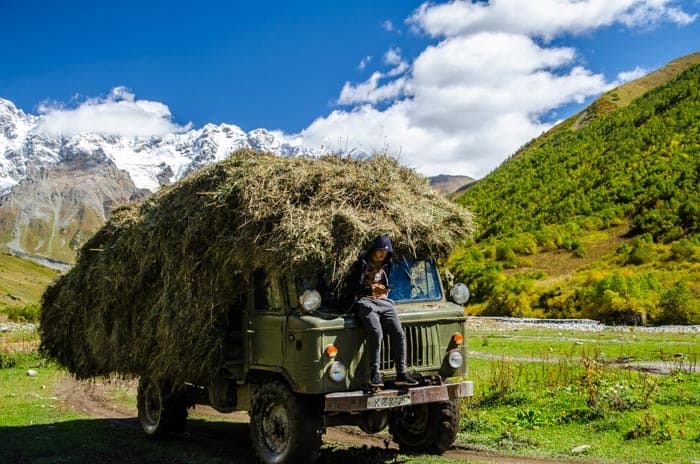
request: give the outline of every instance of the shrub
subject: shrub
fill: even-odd
[[[651,261],[653,256],[653,248],[652,244],[641,238],[638,238],[633,241],[633,244],[627,259],[627,264],[640,265]]]
[[[520,234],[512,243],[512,248],[515,253],[522,256],[532,255],[537,253],[538,249],[536,240],[532,235],[528,234]]]
[[[693,304],[693,292],[682,282],[663,293],[659,306],[661,312],[655,322],[662,324],[695,324],[700,318]]]
[[[594,279],[579,292],[582,310],[586,316],[608,323],[627,324],[637,325],[645,323],[649,312],[655,307],[652,290],[657,290],[661,286],[652,274],[635,275],[629,276],[618,273],[614,273],[600,278]]]
[[[638,421],[633,430],[631,430],[624,435],[624,440],[635,440],[645,438],[650,438],[655,444],[661,444],[672,439],[670,428],[659,422],[655,417],[650,414],[646,414],[642,420]]]
[[[512,277],[494,286],[488,298],[487,305],[484,311],[484,315],[493,316],[498,316],[521,317],[528,315],[532,312],[529,294],[532,284],[529,280]]]
[[[16,365],[16,361],[15,357],[8,353],[6,353],[0,352],[0,369],[5,368],[10,368],[15,366]]]
[[[576,240],[573,244],[573,255],[576,257],[582,258],[587,256],[587,251],[583,244],[577,241]]]
[[[15,322],[38,322],[40,314],[40,305],[37,303],[30,303],[24,306],[12,307],[6,307],[4,311],[8,316],[8,320]]]
[[[689,239],[682,239],[671,244],[671,254],[670,259],[677,261],[687,261],[700,262],[700,245],[698,245],[697,240]]]
[[[496,247],[496,260],[507,262],[512,261],[517,261],[516,255],[510,244],[506,243],[499,243]]]

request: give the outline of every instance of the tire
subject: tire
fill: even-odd
[[[274,464],[292,462],[304,463],[316,461],[318,454],[321,445],[322,425],[322,416],[320,403],[312,398],[305,398],[292,392],[286,385],[279,381],[271,381],[260,386],[253,399],[250,426],[252,443],[259,460],[266,464]]]
[[[181,434],[185,431],[187,415],[187,407],[184,396],[181,391],[169,389],[148,379],[140,378],[137,396],[137,405],[139,421],[147,438],[154,439],[162,439],[172,434]]]
[[[394,440],[403,452],[414,452],[434,454],[441,454],[452,446],[456,438],[459,425],[459,413],[457,400],[437,403],[431,403],[405,407],[393,413],[389,425],[389,430]]]

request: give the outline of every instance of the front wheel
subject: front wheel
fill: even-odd
[[[164,388],[162,384],[142,377],[139,381],[137,397],[137,407],[139,420],[147,438],[160,439],[167,437],[170,433],[183,433],[186,425],[187,407],[184,397],[181,391]]]
[[[456,439],[459,423],[459,413],[457,400],[437,403],[431,403],[405,407],[393,413],[389,425],[391,435],[402,451],[436,454],[440,454],[449,449]]]
[[[318,457],[318,452],[321,446],[322,424],[322,417],[319,404],[311,398],[305,398],[292,392],[286,385],[279,381],[273,381],[261,385],[254,396],[250,415],[251,439],[257,455],[261,462],[268,464],[275,464],[285,462],[296,462],[303,463],[315,461]]]

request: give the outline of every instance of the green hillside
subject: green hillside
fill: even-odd
[[[57,272],[48,268],[22,258],[0,253],[0,322],[7,319],[20,320],[37,320],[40,297],[48,285],[56,277]]]
[[[479,231],[477,244],[455,252],[449,263],[456,275],[471,284],[474,296],[470,311],[476,313],[557,317],[586,316],[613,322],[700,323],[700,161],[700,53],[676,61],[661,70],[605,94],[591,106],[530,143],[456,200],[477,214]]]

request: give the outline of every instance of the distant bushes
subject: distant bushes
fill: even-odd
[[[691,324],[700,323],[700,309],[693,303],[693,295],[690,289],[684,283],[680,283],[667,291],[662,295],[659,306],[660,312],[656,320],[658,324]]]
[[[6,314],[9,320],[15,322],[38,322],[40,314],[40,305],[37,303],[29,303],[22,306],[0,306],[0,313]]]
[[[472,292],[470,313],[494,316],[568,318],[585,317],[611,324],[700,324],[700,287],[694,282],[700,282],[700,240],[697,234],[668,245],[654,243],[650,234],[644,234],[622,245],[613,253],[566,278],[544,283],[548,275],[540,270],[531,270],[531,257],[518,255],[515,251],[530,252],[533,243],[554,242],[555,228],[544,228],[541,234],[519,234],[500,239],[492,238],[455,253],[448,263],[457,279],[468,284]],[[572,250],[572,256],[577,256],[577,251],[586,252],[582,244]],[[522,248],[513,247],[524,237]],[[571,242],[581,244],[580,240],[574,237]]]
[[[624,324],[637,325],[646,323],[655,306],[653,292],[659,290],[661,286],[653,274],[624,274],[615,272],[597,279],[592,279],[588,285],[583,286],[579,292],[579,301],[583,315],[609,324]]]

